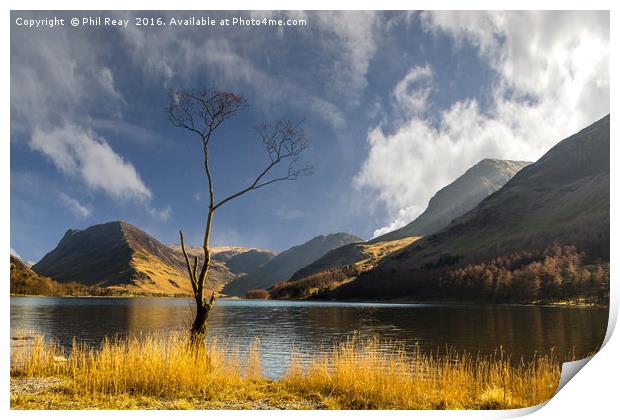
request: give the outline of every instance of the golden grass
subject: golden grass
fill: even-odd
[[[446,355],[426,355],[419,349],[407,353],[402,349],[387,354],[379,341],[353,338],[306,362],[301,362],[298,354],[293,354],[291,370],[280,380],[270,380],[261,376],[258,341],[245,353],[225,342],[211,341],[202,349],[190,348],[185,334],[144,335],[121,339],[105,340],[97,349],[75,343],[67,355],[59,347],[38,337],[29,347],[12,347],[11,360],[12,390],[14,381],[53,377],[62,379],[62,384],[36,392],[11,392],[11,408],[322,408],[347,409],[504,409],[535,405],[550,399],[559,383],[560,365],[552,356],[541,356],[531,363],[512,364],[501,350],[492,356],[478,357],[450,352]]]
[[[486,409],[515,408],[535,405],[550,399],[558,385],[560,370],[559,363],[551,356],[541,356],[531,363],[512,364],[500,349],[494,355],[476,357],[451,351],[444,355],[424,355],[418,346],[410,355],[401,348],[393,354],[386,354],[379,340],[363,340],[350,339],[334,348],[331,352],[315,359],[305,368],[294,358],[290,373],[282,380],[289,388],[302,393],[314,393],[329,396],[335,407],[357,409]]]
[[[421,238],[422,237],[407,237],[401,239],[389,241],[384,241],[371,244],[361,244],[362,250],[366,258],[354,263],[360,271],[365,271],[374,267],[379,260],[395,252],[400,250]]]
[[[147,275],[150,279],[146,280],[136,279],[132,285],[109,286],[112,290],[121,290],[136,293],[163,294],[168,295],[182,295],[193,296],[191,285],[183,262],[181,266],[174,266],[166,263],[154,256],[141,251],[138,251],[133,254],[130,264],[137,272]],[[229,271],[223,263],[214,260],[210,273],[210,277],[206,285],[208,291],[207,295],[210,295],[211,291],[219,292],[225,284],[234,279],[235,275]],[[171,279],[176,285],[170,282]],[[180,264],[183,260],[179,259]]]

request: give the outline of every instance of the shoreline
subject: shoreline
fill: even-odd
[[[220,297],[215,300],[234,301],[260,301],[314,303],[346,303],[369,304],[391,304],[414,305],[457,306],[519,306],[571,308],[609,308],[609,304],[579,303],[565,303],[561,302],[539,303],[521,303],[472,301],[471,302],[455,301],[422,301],[405,298],[391,299],[340,300],[306,299],[307,300],[287,299],[250,299],[235,297]],[[179,299],[183,298],[193,300],[193,297],[189,295],[152,295],[146,294],[124,295],[63,295],[59,296],[49,295],[34,295],[10,294],[10,298],[15,297],[60,298],[85,298],[89,299],[106,298],[123,299],[146,298]]]

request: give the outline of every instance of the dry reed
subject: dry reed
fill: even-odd
[[[512,363],[501,349],[489,356],[477,356],[451,351],[441,354],[425,354],[419,347],[406,352],[403,346],[391,352],[385,352],[385,344],[375,339],[364,340],[354,337],[336,345],[329,351],[306,358],[295,352],[291,355],[290,371],[278,380],[269,380],[261,375],[259,343],[255,341],[247,352],[242,352],[229,342],[211,340],[202,348],[189,347],[186,334],[177,333],[170,335],[142,335],[104,340],[100,346],[92,347],[74,342],[72,348],[65,354],[59,346],[38,336],[29,346],[11,348],[11,377],[57,377],[66,380],[67,385],[59,391],[68,398],[87,396],[90,400],[132,397],[163,399],[189,398],[202,401],[223,401],[295,398],[314,401],[324,408],[359,409],[498,409],[524,407],[538,404],[551,398],[559,382],[560,364],[552,355],[538,356],[531,362]],[[18,406],[17,399],[12,398],[12,406]]]

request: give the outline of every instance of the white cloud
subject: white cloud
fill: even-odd
[[[415,206],[410,206],[403,208],[399,209],[397,214],[392,222],[386,226],[375,230],[373,233],[372,238],[374,238],[393,231],[402,227],[409,223],[419,215],[422,211],[422,209]]]
[[[429,65],[413,67],[401,81],[397,83],[393,91],[393,95],[401,112],[405,112],[408,116],[420,114],[425,110],[431,90],[432,72]]]
[[[151,191],[146,187],[132,163],[117,153],[106,140],[96,134],[96,130],[115,131],[127,139],[149,141],[160,138],[147,130],[122,121],[121,110],[126,103],[116,84],[113,70],[105,64],[110,63],[106,49],[109,45],[101,41],[97,34],[89,32],[83,36],[77,37],[62,31],[47,32],[45,36],[36,36],[30,31],[16,29],[11,37],[11,50],[12,68],[17,69],[11,73],[11,126],[18,127],[19,132],[29,139],[30,147],[48,157],[61,172],[94,190],[101,191],[116,199],[131,200],[146,202],[152,197]],[[76,215],[85,214],[84,210],[64,199],[63,204],[67,205]],[[92,115],[113,115],[115,120],[100,119]]]
[[[426,31],[447,34],[459,45],[469,43],[478,48],[479,54],[497,74],[492,87],[491,106],[483,111],[475,98],[454,102],[438,113],[432,122],[419,113],[419,105],[427,100],[430,80],[410,87],[408,78],[423,81],[409,73],[396,87],[394,94],[398,99],[399,86],[408,87],[402,103],[412,98],[409,117],[389,132],[381,125],[371,129],[368,134],[369,153],[353,184],[376,195],[377,201],[385,206],[391,219],[386,227],[377,229],[375,233],[399,227],[412,220],[403,221],[403,215],[409,216],[425,207],[433,194],[485,157],[521,160],[536,160],[557,142],[607,114],[609,110],[609,14],[605,12],[509,12],[497,13],[475,12],[427,12],[420,17]]]
[[[11,121],[33,126],[44,126],[86,115],[93,111],[99,113],[103,110],[117,114],[124,103],[122,96],[116,87],[112,69],[102,64],[106,61],[105,44],[101,42],[95,33],[89,33],[84,36],[75,36],[66,31],[46,31],[44,36],[37,36],[34,32],[13,28],[11,39],[11,58],[12,62],[11,81]]]
[[[152,207],[148,207],[147,210],[151,216],[158,219],[162,221],[166,221],[170,219],[172,212],[171,206],[167,205],[164,209],[157,209]]]
[[[99,72],[98,76],[98,80],[102,89],[112,97],[119,100],[119,101],[124,102],[123,96],[116,88],[113,74],[110,68],[106,67],[102,67]]]
[[[69,196],[64,193],[62,193],[59,195],[61,203],[71,211],[76,217],[81,218],[85,218],[91,215],[93,210],[91,205],[83,205],[76,199]]]
[[[377,49],[378,38],[382,32],[381,28],[383,24],[379,14],[373,11],[338,12],[322,11],[307,17],[311,24],[319,27],[326,35],[321,38],[322,47],[333,54],[328,62],[331,67],[329,71],[330,77],[326,79],[329,89],[345,95],[355,103],[359,100],[361,94],[367,86],[367,81],[366,77],[370,62]]]
[[[67,175],[79,180],[93,190],[100,190],[117,199],[130,199],[140,201],[150,200],[152,192],[146,187],[133,165],[115,152],[105,140],[91,131],[75,125],[66,124],[61,128],[55,128],[45,131],[39,128],[35,128],[30,141],[30,147],[48,157],[58,169]]]

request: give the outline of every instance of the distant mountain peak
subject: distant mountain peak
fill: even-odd
[[[491,168],[495,170],[507,170],[515,173],[524,167],[532,163],[533,162],[528,161],[506,160],[491,158],[484,158],[477,163],[466,171],[463,175],[468,173],[475,172],[481,169],[487,168]]]
[[[425,211],[416,219],[404,227],[372,239],[369,243],[375,243],[383,241],[390,241],[410,237],[425,236],[436,232],[447,225],[454,219],[464,214],[473,208],[485,198],[500,188],[522,169],[530,164],[531,162],[486,158],[480,161],[466,171],[451,183],[442,188],[431,198]]]
[[[191,289],[182,256],[137,227],[127,222],[118,220],[91,226],[83,230],[71,229],[67,230],[55,249],[51,251],[32,267],[34,272],[51,278],[62,283],[75,282],[87,285],[94,285],[127,289],[135,292],[174,294],[191,294]],[[217,290],[235,276],[221,264],[214,264],[207,287]]]
[[[351,243],[363,242],[362,238],[343,232],[338,232],[325,235],[318,235],[306,242],[302,244],[294,246],[280,253],[254,273],[239,278],[234,280],[225,286],[222,292],[231,295],[242,296],[250,290],[255,289],[266,289],[281,281],[288,280],[293,273],[316,260],[332,250]]]
[[[67,238],[81,231],[78,229],[68,229],[63,236],[63,240],[65,238]]]
[[[337,232],[335,233],[330,233],[325,235],[321,234],[316,236],[306,243],[313,241],[321,241],[340,240],[344,240],[352,242],[350,243],[357,242],[363,242],[363,239],[351,234],[344,232]]]

